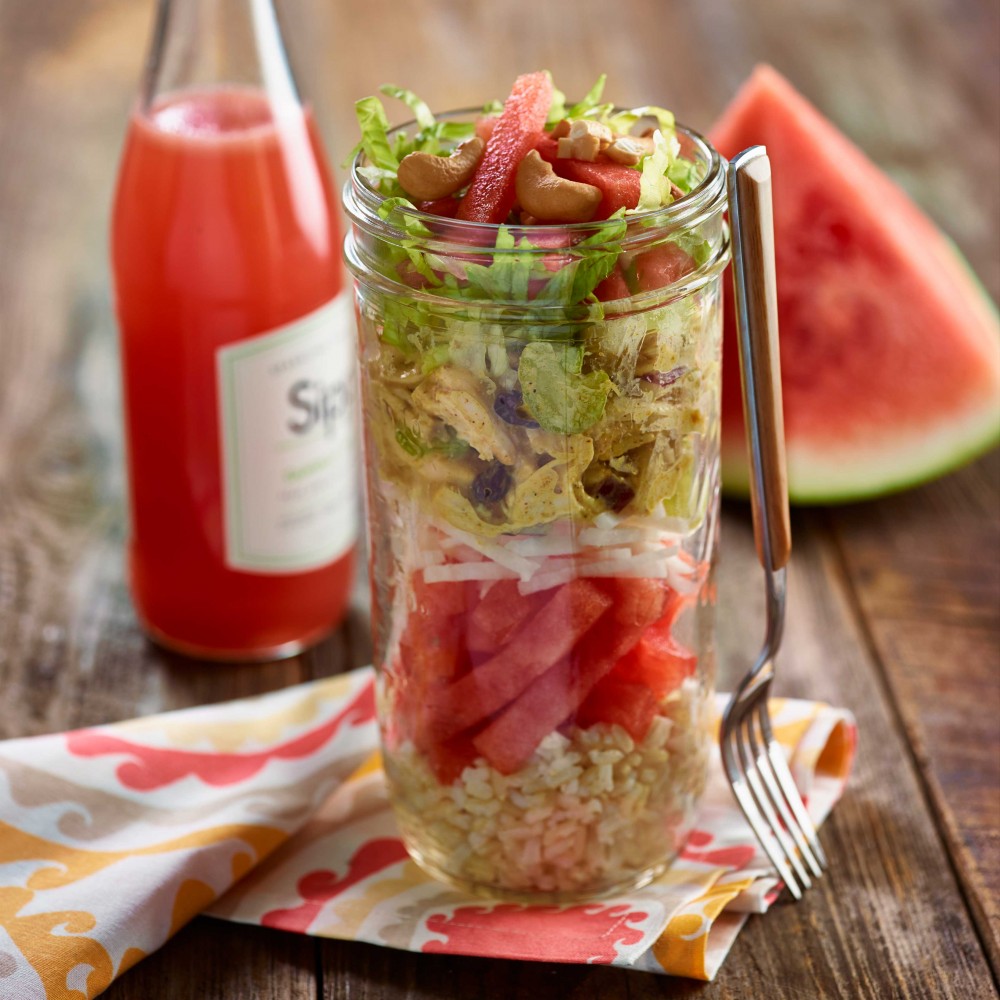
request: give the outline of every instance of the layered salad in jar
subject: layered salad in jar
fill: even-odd
[[[411,854],[433,874],[471,890],[520,899],[566,900],[605,893],[647,881],[663,869],[684,842],[705,777],[709,744],[718,464],[721,271],[726,261],[724,174],[717,153],[660,107],[623,110],[603,101],[603,77],[581,101],[570,106],[545,72],[518,77],[507,100],[470,113],[436,116],[411,92],[385,86],[382,93],[407,103],[416,121],[391,130],[382,101],[370,97],[357,105],[362,135],[345,201],[353,225],[346,256],[356,279],[366,442],[374,636],[384,763],[400,828]]]

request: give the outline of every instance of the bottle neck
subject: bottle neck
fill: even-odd
[[[148,110],[165,95],[187,90],[207,90],[229,86],[253,88],[264,91],[275,114],[280,115],[283,109],[298,112],[301,104],[281,35],[273,0],[159,0],[153,36],[146,65],[141,95],[142,110]]]

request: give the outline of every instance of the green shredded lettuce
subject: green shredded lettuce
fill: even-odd
[[[606,74],[601,74],[594,84],[582,99],[567,108],[565,101],[565,95],[560,91],[554,88],[552,101],[548,115],[546,124],[549,128],[565,118],[579,118],[588,115],[600,106],[600,102],[606,81]]]
[[[652,211],[672,202],[671,184],[667,171],[676,156],[676,139],[673,139],[673,148],[664,135],[659,129],[653,133],[654,151],[642,161],[642,171],[640,181],[640,196],[636,208],[629,210],[629,214]]]
[[[418,126],[421,130],[429,132],[434,130],[437,125],[436,118],[426,103],[411,91],[389,84],[380,86],[380,92],[388,96],[393,97],[403,102],[413,113]]]
[[[521,354],[518,371],[525,408],[543,429],[566,434],[579,434],[598,421],[603,413],[613,383],[605,371],[581,372],[585,349],[580,345],[535,342],[525,346]]]
[[[376,97],[366,97],[356,102],[355,110],[361,133],[360,147],[372,165],[395,175],[399,162],[392,150],[387,135],[390,127],[381,101]]]
[[[675,157],[667,169],[667,177],[682,190],[685,194],[689,193],[697,187],[703,178],[704,168],[698,164],[680,157]]]

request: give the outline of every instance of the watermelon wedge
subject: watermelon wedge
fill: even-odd
[[[945,472],[985,450],[1000,438],[1000,329],[996,311],[953,246],[908,196],[773,69],[759,66],[709,134],[725,157],[757,143],[766,145],[772,167],[781,360],[790,493],[794,502],[807,503],[860,499],[909,486]],[[724,483],[730,492],[747,493],[748,473],[731,291],[727,286],[722,438]]]

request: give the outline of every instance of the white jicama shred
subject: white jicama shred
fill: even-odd
[[[627,560],[635,558],[631,548],[620,547],[618,548],[607,548],[588,550],[584,550],[581,554],[581,560],[585,566],[595,562],[602,562],[608,560]]]
[[[441,550],[435,549],[424,549],[419,551],[419,555],[415,561],[416,568],[426,568],[435,565],[443,564],[445,560],[444,554]]]
[[[698,574],[693,567],[676,555],[670,555],[666,559],[667,575],[670,586],[679,593],[685,595],[694,593],[699,589],[700,583],[697,578]]]
[[[526,595],[566,584],[577,577],[585,574],[579,571],[575,565],[570,564],[553,570],[539,571],[527,581],[522,580],[518,585],[518,589],[521,594]]]
[[[527,577],[533,574],[537,568],[536,563],[507,549],[504,545],[485,541],[450,525],[440,524],[440,530],[459,542],[470,547],[486,558],[494,561],[512,570],[519,576]]]
[[[607,512],[596,517],[592,525],[575,532],[567,522],[555,522],[547,534],[524,534],[485,540],[447,523],[423,524],[413,534],[421,539],[412,554],[414,568],[423,569],[426,581],[480,581],[486,587],[499,580],[519,578],[518,591],[525,595],[560,586],[578,577],[614,577],[664,579],[681,594],[695,593],[701,584],[699,573],[683,549],[683,536],[666,528],[666,518],[621,518]]]
[[[676,552],[679,548],[679,543],[672,540],[665,539],[661,541],[647,541],[633,544],[631,548],[634,554],[639,555],[647,553],[657,552],[662,555],[668,555]]]
[[[544,536],[528,536],[513,539],[504,546],[508,550],[527,557],[573,555],[578,551],[579,546],[572,537],[562,538],[551,538]]]
[[[517,578],[517,573],[495,562],[480,561],[478,562],[458,563],[430,566],[424,570],[424,578],[428,583],[473,581],[507,579]]]
[[[604,559],[588,563],[586,567],[587,575],[598,576],[645,577],[665,580],[669,575],[667,560],[662,552],[657,552],[636,556],[629,551],[627,557]]]
[[[579,541],[582,545],[589,546],[621,545],[645,541],[647,537],[645,532],[639,529],[618,527],[609,529],[601,528],[588,528],[581,531],[578,537]]]

